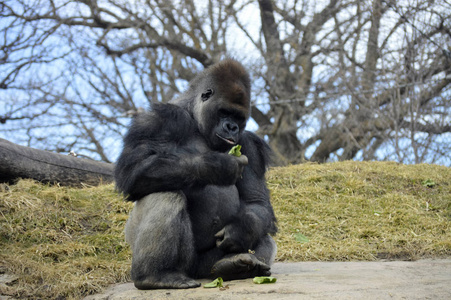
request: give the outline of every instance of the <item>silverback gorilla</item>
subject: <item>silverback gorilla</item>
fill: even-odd
[[[206,69],[192,80],[186,92],[168,104],[154,104],[150,112],[141,114],[136,117],[124,139],[124,147],[116,165],[115,174],[117,188],[135,203],[125,229],[126,239],[131,246],[133,254],[131,276],[137,289],[176,288],[192,288],[201,285],[192,278],[221,277],[225,280],[239,279],[257,276],[268,276],[276,253],[276,245],[270,234],[276,234],[276,221],[270,201],[264,175],[268,164],[270,149],[262,139],[244,129],[250,113],[250,80],[248,74],[241,64],[234,60],[228,59]],[[236,144],[241,144],[243,156],[236,157],[227,153]]]

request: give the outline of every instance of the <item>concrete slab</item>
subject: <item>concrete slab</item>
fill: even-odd
[[[131,282],[110,287],[104,293],[87,297],[86,300],[170,299],[210,299],[214,300],[231,299],[257,299],[261,300],[274,299],[281,300],[290,299],[451,299],[451,259],[436,259],[434,260],[375,262],[318,262],[276,263],[272,268],[273,276],[277,278],[277,282],[273,284],[254,284],[251,279],[225,282],[225,288],[208,289],[203,287],[185,290],[159,290],[141,291],[136,289]],[[200,280],[203,285],[211,280]]]

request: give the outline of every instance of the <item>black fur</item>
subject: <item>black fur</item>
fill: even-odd
[[[221,276],[230,279],[269,274],[269,266],[274,258],[276,249],[274,241],[268,234],[273,234],[277,231],[275,219],[264,177],[269,162],[270,150],[266,143],[254,134],[244,130],[250,109],[249,77],[240,64],[233,60],[226,60],[204,71],[192,81],[189,90],[171,104],[155,104],[150,112],[137,116],[124,139],[124,149],[117,163],[115,174],[118,189],[124,193],[129,201],[137,201],[126,226],[126,237],[133,250],[132,278],[139,289],[164,288],[188,288],[198,286],[191,278]],[[243,156],[239,158],[227,154],[233,143],[242,145]],[[256,252],[249,255],[249,250]]]

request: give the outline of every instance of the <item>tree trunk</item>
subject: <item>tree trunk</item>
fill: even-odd
[[[74,157],[26,147],[15,144],[0,138],[0,181],[5,182],[12,182],[19,178],[31,178],[43,182],[56,183],[69,186],[95,185],[113,182],[113,175],[114,165],[106,163]]]
[[[285,105],[280,108],[280,112],[273,126],[273,131],[269,136],[269,143],[275,155],[274,160],[274,165],[279,165],[296,164],[301,162],[304,154],[303,151],[302,146],[297,137],[296,114],[291,106]]]

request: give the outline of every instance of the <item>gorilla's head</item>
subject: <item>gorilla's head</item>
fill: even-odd
[[[232,59],[227,59],[216,64],[208,68],[202,72],[191,81],[188,91],[174,103],[186,107],[198,124],[199,130],[206,140],[211,149],[219,151],[226,151],[238,143],[240,136],[244,129],[247,121],[250,115],[250,81],[248,73],[240,63]]]

